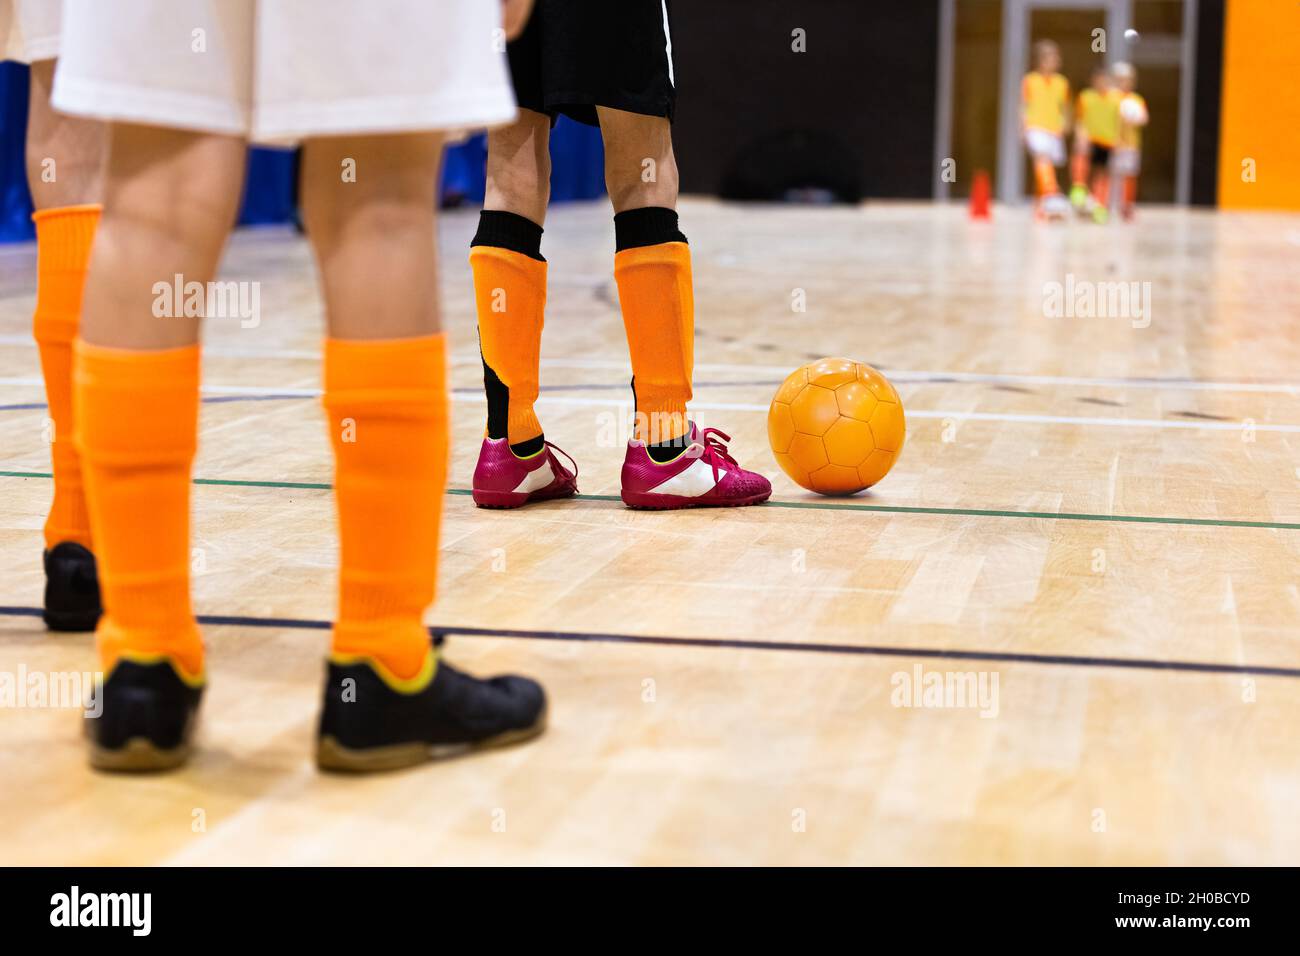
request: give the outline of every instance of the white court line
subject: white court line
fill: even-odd
[[[905,412],[908,418],[945,419],[1052,424],[1089,425],[1119,427],[1193,429],[1197,430],[1242,431],[1245,426],[1242,421],[1220,421],[1153,419],[1129,419],[1001,413],[987,413],[931,410],[909,411]],[[1253,425],[1255,431],[1290,433],[1300,433],[1300,425],[1278,424],[1264,424]]]
[[[1194,430],[1239,431],[1246,427],[1243,421],[1219,421],[1070,416],[1012,413],[1000,413],[947,410],[907,409],[906,416],[911,419],[927,419],[1097,426],[1102,427],[1186,429]],[[309,398],[320,397],[321,389],[244,386],[203,385],[201,391],[206,394],[221,395],[278,395]],[[544,395],[537,400],[538,404],[589,407],[631,406],[630,400]],[[690,409],[714,411],[767,412],[768,404],[691,401]],[[1252,426],[1255,432],[1300,433],[1300,425],[1256,423]],[[0,385],[43,386],[40,378],[0,377]],[[456,392],[456,401],[486,404],[486,396],[478,392]]]
[[[1109,417],[1058,416],[1034,414],[974,412],[970,411],[909,409],[906,416],[915,419],[943,419],[1044,424],[1088,425],[1106,427],[1163,428],[1205,430],[1240,431],[1245,425],[1238,421],[1171,420],[1167,419],[1128,419]],[[322,393],[318,388],[272,388],[255,386],[205,385],[200,389],[203,393],[217,395],[278,395],[309,398],[319,397]],[[538,398],[539,404],[587,407],[631,406],[630,400],[544,395]],[[717,411],[767,412],[768,404],[691,401],[691,409]],[[1256,432],[1300,433],[1300,425],[1258,423],[1253,426]],[[0,377],[0,385],[43,386],[43,381],[38,378]],[[486,404],[486,396],[476,392],[458,392],[455,400]]]
[[[910,384],[957,382],[996,384],[1149,389],[1180,391],[1210,391],[1300,395],[1300,383],[1215,381],[1180,378],[1171,379],[1038,375],[930,370],[886,369],[890,381]],[[205,344],[203,354],[223,358],[280,359],[320,361],[320,350],[260,349]],[[540,363],[541,367],[615,371],[630,377],[631,369],[627,360],[586,359],[580,358],[544,359]],[[789,366],[743,363],[695,363],[696,372],[767,374],[783,379],[791,370]],[[0,335],[0,344],[35,348],[35,342],[27,335]],[[481,366],[481,357],[474,352],[451,356],[451,364]]]
[[[1300,383],[1266,383],[1205,381],[1189,379],[1138,379],[1033,375],[906,370],[895,370],[887,373],[891,381],[920,383],[925,382],[941,382],[946,379],[961,382],[979,382],[993,384],[1033,384],[1090,387],[1103,387],[1200,391],[1231,391],[1293,395],[1300,394]]]
[[[1300,383],[1219,382],[1190,379],[1157,379],[1109,377],[1089,377],[968,372],[933,370],[912,370],[892,369],[885,372],[891,381],[901,383],[917,383],[953,381],[998,384],[1024,384],[1207,391],[1236,391],[1295,395],[1300,393]],[[543,359],[540,364],[545,367],[619,371],[630,375],[630,365],[624,360],[576,359]],[[783,378],[792,370],[787,366],[751,364],[695,363],[695,372],[741,372],[771,374]],[[480,357],[457,356],[452,359],[454,364],[481,364]]]
[[[952,410],[924,410],[908,409],[905,416],[910,419],[942,419],[1043,424],[1081,425],[1138,428],[1157,428],[1232,431],[1240,431],[1245,427],[1242,421],[1222,421],[1155,419],[1134,419],[1006,413],[988,413]],[[597,399],[593,398],[544,395],[538,398],[538,403],[592,407],[618,405],[631,406],[630,400]],[[768,404],[711,402],[690,401],[689,408],[695,410],[755,412],[768,412]],[[1258,432],[1300,433],[1300,425],[1257,423],[1252,426]],[[457,401],[465,401],[486,404],[486,397],[479,393],[458,393],[454,396]]]
[[[284,349],[267,350],[214,345],[204,345],[203,354],[221,357],[248,358],[252,359],[273,358],[320,361],[321,357],[321,349],[304,350]]]

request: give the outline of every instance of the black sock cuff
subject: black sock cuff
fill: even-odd
[[[522,216],[508,211],[482,210],[477,231],[471,242],[471,247],[483,245],[498,247],[516,252],[542,262],[546,261],[540,251],[543,227]]]
[[[677,211],[664,207],[644,207],[621,212],[614,216],[616,240],[616,251],[671,242],[688,242],[679,229]]]

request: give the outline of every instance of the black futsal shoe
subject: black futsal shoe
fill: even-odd
[[[479,679],[459,671],[431,652],[422,673],[405,682],[381,671],[368,658],[329,659],[317,749],[317,766],[327,770],[365,772],[395,769],[475,750],[517,743],[539,735],[545,729],[547,708],[545,692],[535,680],[513,675]]]
[[[116,663],[106,680],[98,685],[87,709],[85,729],[90,745],[91,766],[99,770],[142,772],[170,769],[183,763],[189,755],[200,702],[205,683],[203,677],[189,678],[168,658],[151,659],[146,662],[122,658]]]
[[[44,565],[46,577],[43,618],[48,628],[54,631],[94,631],[102,611],[96,563],[93,553],[81,545],[73,542],[62,542],[44,552]]]

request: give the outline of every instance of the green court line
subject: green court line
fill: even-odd
[[[233,480],[223,479],[205,479],[199,478],[193,480],[193,484],[206,485],[246,487],[281,488],[319,490],[330,490],[332,485],[325,483],[274,481]]]
[[[770,500],[763,507],[774,508],[949,516],[962,516],[1150,524],[1164,525],[1283,530],[1300,530],[1300,522],[1251,521],[1251,520],[1081,513],[875,505],[812,501],[805,502]],[[319,490],[330,490],[332,485],[324,483],[214,479],[197,478],[193,484],[204,485]],[[53,478],[51,473],[37,472],[0,471],[0,477],[37,478]],[[574,500],[595,501],[620,501],[617,495],[578,494]],[[469,488],[448,488],[446,494],[466,496],[472,493]]]

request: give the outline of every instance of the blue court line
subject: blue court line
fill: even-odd
[[[551,641],[693,647],[720,649],[797,652],[825,654],[1010,663],[1174,672],[1300,678],[1300,668],[1293,667],[1114,657],[1059,655],[991,651],[842,644],[813,642],[806,643],[741,639],[656,636],[598,632],[464,627],[433,625],[428,630],[434,636],[492,637]],[[232,626],[289,629],[327,630],[333,625],[327,620],[202,614],[197,616],[200,624],[212,626]],[[41,608],[0,605],[0,616],[41,617]]]
[[[308,396],[269,393],[265,394],[216,396],[201,397],[202,404],[217,404],[237,402],[276,401],[287,400],[302,400]],[[15,404],[0,405],[0,411],[33,410],[44,410],[49,409],[47,403],[21,403]]]
[[[299,400],[304,401],[315,401],[317,397],[291,394],[266,393],[261,394],[208,396],[201,399],[203,404],[216,404],[246,402]],[[629,383],[590,383],[566,385],[542,386],[540,390],[545,392],[627,390],[630,399],[631,391]],[[699,382],[693,385],[697,388],[706,388],[740,386],[779,386],[780,382],[774,381]],[[33,403],[0,404],[0,412],[24,410],[44,410],[48,408],[47,402]],[[469,394],[478,395],[483,391],[480,387],[452,388],[452,394]]]

